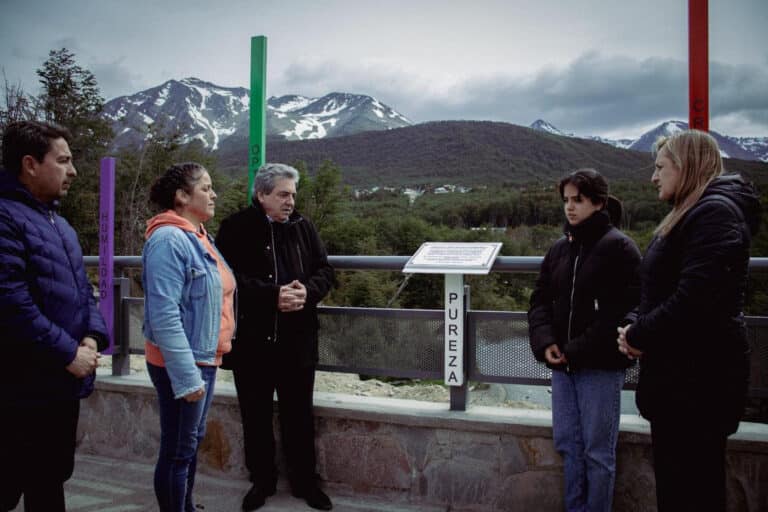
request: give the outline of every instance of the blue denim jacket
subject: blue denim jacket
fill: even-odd
[[[195,233],[167,224],[156,229],[146,241],[142,255],[143,267],[142,281],[145,295],[143,334],[147,340],[159,347],[169,376],[175,397],[180,398],[202,387],[204,383],[196,363],[214,364],[219,337],[222,309],[222,284],[216,261],[208,252]]]

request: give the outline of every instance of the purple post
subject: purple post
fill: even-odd
[[[114,249],[114,205],[115,183],[115,165],[116,159],[112,157],[101,158],[99,225],[99,308],[106,322],[107,330],[109,334],[109,347],[102,353],[111,354],[114,349],[114,298],[113,275]]]

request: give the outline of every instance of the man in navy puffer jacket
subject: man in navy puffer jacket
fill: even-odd
[[[26,121],[9,124],[4,131],[2,149],[4,170],[0,170],[0,338],[6,363],[0,375],[2,421],[0,425],[0,470],[4,476],[0,482],[0,511],[13,510],[24,494],[25,511],[65,511],[63,483],[72,475],[80,399],[91,393],[100,350],[107,346],[106,325],[98,311],[91,286],[86,277],[82,252],[75,231],[56,211],[58,200],[65,196],[76,174],[68,144],[68,130],[52,124]]]

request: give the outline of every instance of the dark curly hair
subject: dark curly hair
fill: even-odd
[[[621,202],[615,197],[609,194],[609,186],[605,177],[594,169],[587,168],[577,170],[562,178],[559,183],[559,191],[561,199],[564,199],[564,189],[566,185],[571,184],[575,186],[581,195],[589,199],[595,205],[602,203],[604,209],[608,212],[612,225],[620,227],[623,213],[623,208]]]
[[[176,191],[180,189],[191,194],[196,183],[200,180],[206,168],[200,164],[195,162],[173,163],[164,173],[155,180],[150,189],[149,200],[161,210],[175,209],[176,204],[175,198]]]

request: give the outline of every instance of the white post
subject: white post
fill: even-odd
[[[445,345],[444,378],[445,384],[451,386],[462,386],[465,380],[463,355],[464,355],[464,274],[445,274]]]

